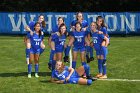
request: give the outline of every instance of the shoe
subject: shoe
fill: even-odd
[[[90,63],[90,59],[88,55],[86,55],[87,64],[88,63]]]
[[[28,78],[31,78],[31,74],[28,74]]]
[[[90,57],[90,61],[93,61],[94,59],[94,57]]]
[[[69,62],[69,58],[70,57],[66,56],[62,59],[64,59],[64,62]]]
[[[102,76],[102,74],[98,74],[94,77],[98,78]]]
[[[92,79],[90,80],[95,81],[99,78],[93,77],[91,75],[86,77],[88,78],[86,79]]]
[[[103,76],[99,77],[99,79],[107,79],[107,75],[101,75]]]
[[[50,63],[48,63],[48,67],[51,71],[52,69],[52,64]]]
[[[39,77],[37,72],[36,74],[35,72],[35,77],[38,78]]]

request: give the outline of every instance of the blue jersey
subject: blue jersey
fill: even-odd
[[[82,20],[82,21],[81,25],[82,23],[82,28],[88,27],[88,22],[86,20]],[[76,20],[73,20],[71,23],[71,26],[75,26],[77,24],[75,23],[79,21]]]
[[[70,67],[66,66],[64,67],[64,71],[60,73],[56,70],[54,69],[52,73],[52,77],[51,75],[52,78],[57,78],[59,80],[65,80],[66,76],[67,78],[70,73],[68,70],[68,68]],[[70,78],[79,78],[79,76],[77,72],[75,71],[74,71]]]
[[[96,32],[91,32],[92,39],[94,46],[95,50],[100,50],[101,49],[101,45],[104,39],[104,35],[103,34],[99,34],[97,30]]]
[[[34,35],[30,35],[31,48],[34,50],[36,50],[40,49],[40,46],[43,39],[43,36],[42,35],[39,37],[40,36],[35,33],[32,34]]]
[[[64,46],[66,39],[66,35],[58,36],[57,34],[53,34],[52,37],[52,41],[54,41],[55,45],[55,50],[61,52],[63,52],[64,48]]]
[[[81,48],[81,47],[85,47],[85,38],[88,34],[88,32],[87,31],[83,31],[77,32],[79,31],[74,31],[73,30],[72,35],[74,38],[74,44],[73,42],[74,46],[74,47]]]

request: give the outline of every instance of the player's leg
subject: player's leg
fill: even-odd
[[[39,54],[41,53],[36,53],[34,56],[35,69],[35,77],[37,77],[38,79],[39,75],[38,76],[39,68]]]
[[[94,60],[93,49],[93,43],[91,41],[90,46],[90,61],[93,61]]]
[[[56,52],[56,61],[62,61],[62,56],[63,56],[62,52],[58,52],[57,54]]]
[[[72,68],[76,69],[74,68],[76,68],[76,63],[78,51],[77,53],[78,50],[73,50],[73,54],[72,52],[73,57],[72,64]]]
[[[80,51],[80,55],[82,66],[86,64],[85,59],[85,50],[83,49],[81,50]]]
[[[30,39],[27,38],[26,41],[26,63],[29,64],[29,62],[30,50],[31,46]]]
[[[41,43],[40,54],[40,55],[44,52],[45,48],[45,45],[43,40]]]
[[[91,85],[92,84],[92,80],[91,79],[87,79],[79,78],[78,83],[78,84],[85,85]]]
[[[32,67],[32,63],[34,60],[34,54],[32,53],[30,53],[30,55],[28,67],[28,78],[31,78]]]

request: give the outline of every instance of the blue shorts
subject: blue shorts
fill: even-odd
[[[80,48],[76,47],[73,47],[73,51],[77,51],[76,52],[80,51],[81,52],[86,51],[86,48],[84,47],[78,47]]]
[[[35,49],[31,48],[30,51],[30,53],[35,54],[40,54],[40,49]]]
[[[73,84],[78,84],[79,78],[70,78],[68,81],[68,83]]]
[[[64,51],[64,47],[55,47],[55,53],[62,53]]]
[[[96,50],[95,48],[97,57],[99,55],[103,55],[103,53],[102,49],[98,49]]]

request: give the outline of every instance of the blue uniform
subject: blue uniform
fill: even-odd
[[[102,46],[101,45],[104,39],[104,35],[102,34],[98,34],[98,31],[94,32],[91,32],[92,39],[94,46],[94,47],[96,51],[96,55],[102,55],[103,54],[102,50]]]
[[[54,69],[52,72],[52,78],[55,78],[59,80],[65,80],[66,78],[66,76],[67,78],[70,73],[68,70],[68,68],[70,67],[66,66],[64,67],[64,71],[60,73],[56,70]],[[74,69],[74,71],[67,83],[77,84],[80,77],[76,71]],[[65,81],[64,83],[66,83]]]
[[[81,22],[82,26],[82,28],[88,27],[88,22],[86,20],[82,20],[82,24]],[[79,22],[76,20],[74,20],[71,22],[71,26],[75,26],[76,22]]]
[[[74,37],[74,41],[73,45],[74,43],[73,51],[77,51],[80,50],[80,52],[85,51],[85,38],[88,34],[88,32],[87,31],[83,31],[77,32],[79,31],[74,31],[73,33],[72,31],[72,36]]]
[[[43,36],[42,35],[39,37],[40,36],[35,33],[32,34],[34,35],[30,35],[30,37],[31,47],[30,52],[34,54],[39,54],[40,52],[40,46],[43,39]]]
[[[58,36],[57,34],[53,34],[52,37],[52,41],[54,41],[55,45],[55,52],[58,53],[59,52],[63,52],[64,50],[64,46],[66,39],[66,35]]]
[[[59,29],[58,25],[57,25],[53,27],[51,33],[54,33],[59,31]]]

